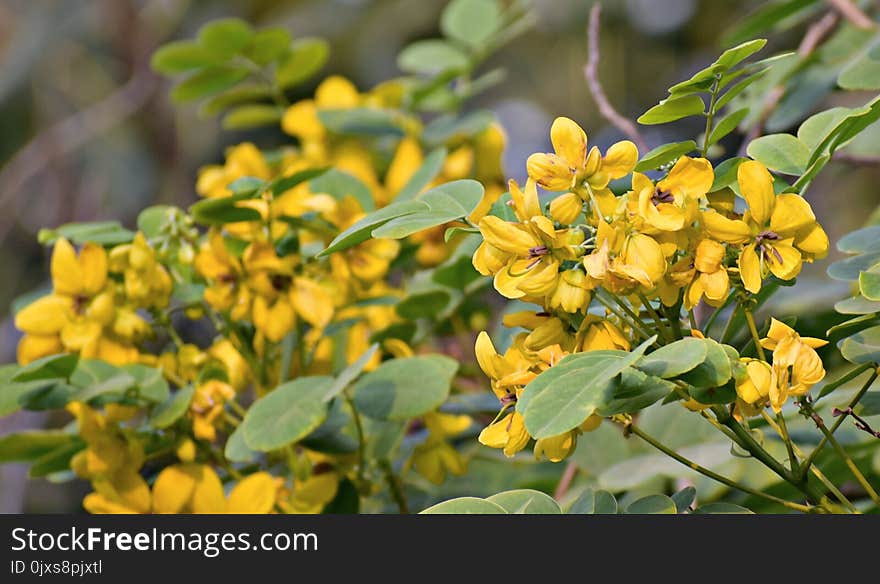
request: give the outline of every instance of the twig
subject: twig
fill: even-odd
[[[832,158],[833,160],[852,165],[853,166],[880,166],[880,156],[862,155],[845,152],[835,152]]]
[[[876,23],[869,17],[856,5],[849,0],[826,0],[827,4],[831,5],[834,9],[855,26],[861,29],[870,30],[876,27]]]
[[[838,12],[830,11],[819,20],[810,25],[797,49],[797,54],[802,60],[812,54],[819,45],[832,31],[839,21]],[[778,85],[769,91],[764,101],[759,118],[748,131],[742,143],[739,154],[744,157],[749,143],[761,135],[767,121],[782,99],[785,93],[785,85]]]
[[[387,460],[381,460],[380,464],[391,494],[399,509],[400,514],[408,514],[409,510],[407,500],[399,479],[394,472],[390,462]]]
[[[553,498],[560,501],[566,494],[578,470],[578,466],[574,461],[570,461],[567,465],[554,492]]]
[[[589,52],[588,61],[584,69],[584,73],[591,93],[599,109],[600,114],[608,121],[620,130],[634,142],[640,152],[648,152],[647,144],[633,121],[624,117],[612,106],[607,97],[598,76],[598,68],[600,56],[599,45],[599,31],[601,11],[601,4],[596,2],[591,9],[588,28],[588,46]]]
[[[856,428],[869,434],[877,438],[880,438],[880,431],[874,430],[865,419],[856,414],[851,407],[842,410],[837,408],[832,409],[832,415],[836,417],[840,415],[848,415],[854,419]]]

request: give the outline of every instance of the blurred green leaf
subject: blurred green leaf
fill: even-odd
[[[836,311],[842,314],[867,314],[876,312],[880,312],[880,302],[868,300],[861,296],[857,296],[837,302],[834,307]]]
[[[273,105],[253,104],[235,107],[228,112],[224,117],[222,123],[222,127],[227,130],[236,130],[249,129],[271,125],[275,125],[279,123],[283,114],[283,110],[277,106]]]
[[[845,359],[855,364],[868,363],[880,363],[880,326],[876,326],[861,331],[841,341],[838,345],[841,353]]]
[[[677,514],[675,502],[670,498],[664,495],[658,494],[653,494],[637,500],[630,504],[624,511],[627,514]]]
[[[454,360],[440,355],[429,355],[395,359],[384,362],[376,369],[362,376],[352,387],[355,405],[361,413],[375,419],[386,420],[403,420],[422,415],[436,408],[446,400],[450,390],[450,385],[458,367]]]
[[[567,512],[570,514],[618,514],[618,504],[613,494],[603,490],[595,490],[588,488],[584,492],[572,505]]]
[[[251,60],[260,65],[266,65],[278,59],[284,55],[292,41],[291,36],[287,29],[280,27],[270,27],[258,31],[252,38],[250,44],[246,50],[246,54]]]
[[[497,504],[486,500],[474,497],[462,497],[445,501],[432,506],[420,512],[421,514],[507,514],[504,508]]]
[[[519,489],[498,493],[485,499],[502,507],[508,514],[561,514],[561,510],[555,500],[544,492],[529,489]]]
[[[466,54],[448,42],[438,39],[430,39],[417,41],[404,48],[399,55],[397,61],[398,67],[402,70],[409,73],[436,74],[446,71],[463,71],[469,67],[469,60]]]
[[[68,445],[74,441],[79,440],[78,436],[59,430],[28,430],[0,436],[0,463],[17,462],[29,462],[37,459],[60,447]]]
[[[780,2],[771,2],[763,4],[736,24],[722,39],[721,43],[726,46],[741,43],[771,30],[782,21],[789,19],[802,12],[808,11],[819,0],[784,0]]]
[[[220,56],[196,42],[190,41],[176,41],[164,45],[155,52],[151,59],[151,66],[155,71],[167,75],[171,75],[211,66],[217,64],[223,60]]]
[[[460,42],[469,47],[476,48],[485,44],[501,27],[501,10],[497,0],[452,0],[446,7],[441,16],[440,28],[445,36]]]
[[[168,428],[184,415],[188,410],[194,395],[194,387],[190,384],[179,389],[169,398],[163,403],[153,408],[148,419],[148,423],[154,428],[163,429]]]
[[[207,51],[225,58],[230,58],[244,50],[254,37],[254,32],[250,25],[238,18],[225,18],[212,21],[200,28],[198,35],[198,41]]]
[[[391,136],[402,137],[404,133],[399,113],[393,110],[359,107],[344,109],[323,109],[318,111],[318,117],[322,124],[333,133],[345,135],[381,136]]]
[[[196,100],[216,94],[233,87],[249,75],[249,71],[245,68],[232,65],[215,65],[198,71],[174,87],[171,93],[172,100],[179,103]]]
[[[432,181],[437,177],[446,159],[447,151],[445,147],[438,147],[432,151],[427,155],[419,168],[395,196],[394,201],[396,202],[408,200],[415,198]]]
[[[277,84],[284,90],[304,82],[315,74],[326,64],[330,52],[329,45],[325,40],[318,38],[305,38],[294,42],[290,48],[290,53],[277,69],[275,75]]]
[[[72,374],[77,365],[80,357],[76,354],[68,354],[64,353],[44,357],[36,360],[22,367],[12,376],[11,381],[16,382],[24,382],[57,378],[66,379]]]
[[[842,252],[852,254],[857,253],[876,252],[880,252],[880,225],[871,225],[851,232],[840,238],[837,242],[837,249]]]
[[[860,273],[859,278],[859,288],[861,293],[867,300],[874,301],[880,301],[880,267],[876,267]]]

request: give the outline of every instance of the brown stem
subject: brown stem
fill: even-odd
[[[598,76],[598,68],[600,56],[599,45],[599,31],[601,11],[601,4],[597,2],[593,6],[590,13],[588,28],[588,46],[589,52],[588,61],[585,67],[584,72],[589,89],[599,109],[599,114],[630,138],[636,145],[639,151],[644,153],[648,151],[647,144],[633,121],[623,116],[612,106],[607,97]]]
[[[812,54],[821,43],[830,33],[840,20],[837,12],[829,11],[821,19],[810,25],[797,49],[797,54],[802,60]],[[760,136],[767,121],[782,99],[785,93],[785,85],[778,85],[769,91],[764,101],[759,118],[748,131],[743,141],[739,154],[744,156],[750,142]]]
[[[566,467],[554,492],[554,499],[559,501],[564,497],[577,473],[578,468],[575,462],[570,461]]]
[[[825,0],[830,5],[846,19],[855,26],[861,29],[870,30],[876,27],[876,23],[869,17],[856,5],[849,0]]]

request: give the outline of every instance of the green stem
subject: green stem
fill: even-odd
[[[628,425],[629,431],[638,436],[650,445],[684,465],[701,474],[729,487],[739,490],[748,494],[766,499],[792,509],[804,512],[812,512],[812,507],[785,500],[741,484],[733,480],[718,474],[686,458],[658,441],[633,424]]]
[[[379,462],[382,469],[391,494],[397,505],[401,514],[409,514],[408,504],[399,479],[393,471],[391,464],[388,460],[383,459]]]
[[[653,320],[658,331],[665,340],[670,343],[674,340],[673,335],[651,304],[649,300],[645,297],[643,293],[639,291],[637,295],[645,308]]]
[[[366,440],[361,417],[347,388],[343,393],[345,400],[351,410],[353,419],[355,426],[358,442],[358,457],[357,480],[359,489],[362,485],[364,480],[366,465]]]
[[[719,88],[719,80],[717,76],[711,89],[711,95],[710,102],[706,116],[706,124],[703,145],[701,151],[701,156],[705,158],[710,146],[709,139],[713,128],[715,113],[715,104],[718,96]]]
[[[604,290],[598,289],[594,297],[610,311],[627,324],[644,340],[650,339],[651,335],[635,322],[626,317],[623,313],[604,297]]]
[[[829,436],[832,436],[842,424],[848,415],[843,413],[835,422],[824,436],[820,442],[803,463],[801,471],[802,477],[811,465],[819,453],[829,440]],[[871,376],[865,383],[853,399],[849,403],[848,408],[855,407],[878,377],[878,371],[875,369]],[[817,426],[824,426],[824,422],[820,416],[811,416]],[[808,412],[812,411],[812,406],[809,406]]]
[[[721,312],[729,306],[734,299],[734,295],[730,294],[723,304],[715,309],[706,322],[703,327],[702,331],[705,336],[710,336],[709,333],[710,329]]]
[[[766,361],[766,356],[763,348],[760,343],[760,337],[751,311],[747,308],[743,307],[744,314],[751,336],[754,341],[757,354],[762,361]]]
[[[722,343],[727,343],[729,340],[729,338],[733,332],[733,324],[736,319],[736,316],[739,310],[740,306],[739,304],[736,304],[733,309],[722,333],[721,340]]]
[[[851,457],[824,424],[821,424],[820,429],[837,453],[842,458],[852,474],[875,504],[880,508],[880,496],[867,479],[861,472]]]

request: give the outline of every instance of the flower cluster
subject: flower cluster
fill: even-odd
[[[829,241],[807,202],[797,193],[774,191],[774,178],[760,162],[749,160],[739,163],[735,185],[714,189],[715,172],[707,159],[681,156],[658,181],[634,170],[639,155],[635,146],[626,140],[613,145],[604,154],[589,145],[586,133],[572,119],[557,118],[549,131],[554,153],[534,153],[527,161],[528,180],[523,188],[510,180],[509,216],[486,215],[478,224],[483,240],[473,257],[473,265],[481,274],[493,276],[495,289],[505,297],[539,305],[538,311],[507,317],[504,325],[524,328],[502,356],[483,332],[475,345],[478,359],[503,407],[497,419],[484,430],[479,440],[512,456],[531,440],[519,412],[511,411],[528,382],[567,354],[598,349],[629,349],[631,344],[648,338],[639,318],[643,314],[661,328],[664,317],[678,325],[683,313],[701,303],[720,308],[732,294],[756,294],[770,274],[784,281],[797,277],[803,264],[825,256]],[[738,386],[741,405],[749,407],[768,402],[777,410],[789,395],[802,395],[825,374],[814,349],[821,341],[803,338],[775,320],[762,346],[773,350],[773,364],[755,360],[744,363],[748,373]],[[582,427],[560,436],[536,441],[535,453],[559,461],[575,448],[577,434],[595,427],[600,420],[589,418]],[[630,175],[632,188],[612,190],[610,182]],[[538,188],[554,193],[543,203]]]

